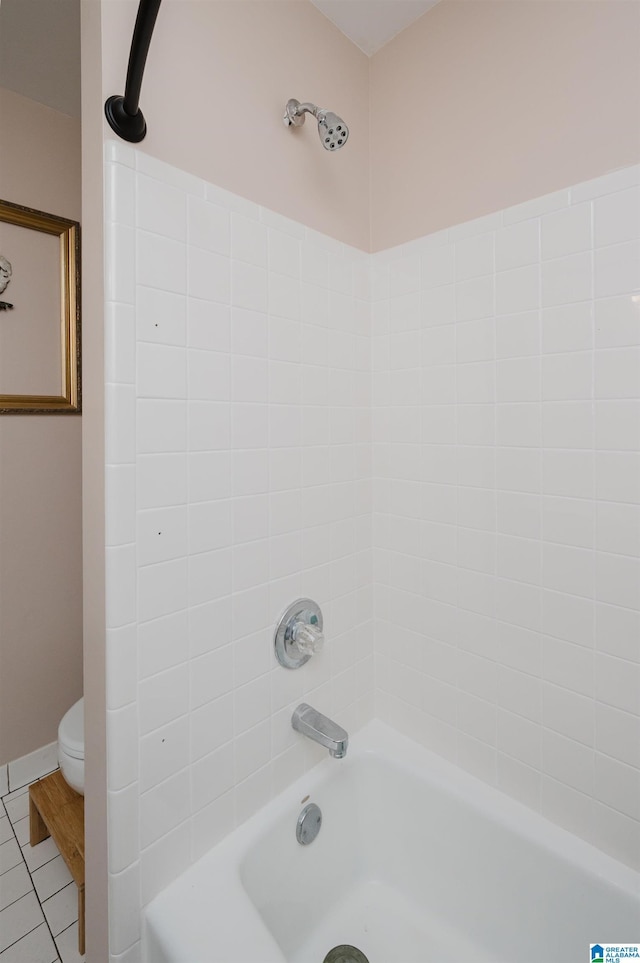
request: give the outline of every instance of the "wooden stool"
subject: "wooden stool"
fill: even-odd
[[[63,778],[62,774],[59,770],[29,786],[30,845],[35,846],[49,836],[53,838],[78,888],[78,945],[80,956],[85,954],[85,870],[84,847],[84,797],[73,790]]]

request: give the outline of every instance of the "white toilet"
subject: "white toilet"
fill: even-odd
[[[67,783],[80,794],[84,795],[84,698],[82,698],[69,709],[60,722],[58,730],[58,758],[60,769]]]

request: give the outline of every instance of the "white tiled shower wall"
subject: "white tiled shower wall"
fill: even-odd
[[[107,145],[107,311],[106,316],[107,466],[106,470],[108,775],[110,848],[111,952],[114,958],[136,960],[140,908],[186,866],[324,755],[316,745],[298,739],[289,726],[292,709],[303,697],[353,731],[373,714],[373,650],[371,552],[371,409],[369,257],[120,144]],[[312,596],[323,608],[327,640],[324,651],[296,673],[277,667],[271,650],[274,627],[285,606],[300,596]]]
[[[319,752],[292,737],[289,714],[303,695],[354,731],[374,713],[372,592],[376,616],[376,714],[626,862],[638,865],[640,813],[640,456],[638,280],[639,169],[630,169],[370,257],[120,144],[107,145],[107,664],[112,958],[138,960],[139,907],[206,849],[317,760]],[[326,617],[328,648],[297,673],[274,666],[270,640],[280,610],[303,593],[320,601]]]
[[[633,867],[640,868],[640,248],[640,171],[633,167],[373,256],[374,554],[377,715]]]

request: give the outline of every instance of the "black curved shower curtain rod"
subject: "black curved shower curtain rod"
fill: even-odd
[[[148,51],[161,0],[140,0],[132,40],[128,65],[124,97],[115,95],[108,98],[105,104],[105,115],[112,129],[121,137],[129,142],[138,143],[145,137],[147,129],[145,119],[139,107],[140,93]]]

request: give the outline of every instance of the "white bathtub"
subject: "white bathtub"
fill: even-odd
[[[223,841],[159,895],[145,910],[143,943],[145,963],[321,963],[330,949],[341,943],[356,945],[374,963],[565,963],[587,963],[590,942],[630,942],[640,940],[640,876],[377,721],[353,738],[345,760],[327,759]],[[322,808],[323,822],[319,836],[307,847],[296,842],[296,820],[308,797]]]

